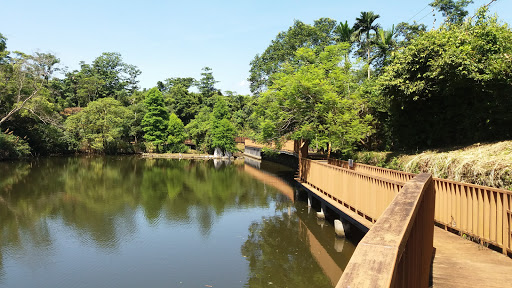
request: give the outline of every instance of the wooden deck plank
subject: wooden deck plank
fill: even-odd
[[[433,287],[511,287],[512,279],[512,259],[502,254],[460,237],[435,226],[434,235],[434,239],[435,255],[432,272],[433,280]]]

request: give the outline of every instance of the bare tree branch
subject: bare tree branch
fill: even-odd
[[[43,89],[53,70],[53,66],[60,61],[51,54],[37,53],[31,56],[18,52],[14,53],[18,56],[9,63],[12,65],[12,74],[13,80],[16,86],[16,95],[12,97],[15,102],[8,113],[0,119],[0,125],[9,119],[20,110],[25,108],[28,101],[38,96],[39,92]],[[33,109],[27,108],[31,112],[46,124],[42,117],[36,113]],[[33,91],[26,91],[27,88]],[[29,83],[25,83],[28,79]]]
[[[23,108],[23,107],[26,103],[28,101],[34,97],[38,92],[40,90],[34,90],[31,95],[24,100],[20,105],[16,104],[16,107],[11,110],[7,115],[0,120],[0,124],[1,124],[7,120],[14,114]]]

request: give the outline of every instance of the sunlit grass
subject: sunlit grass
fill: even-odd
[[[476,184],[512,190],[512,141],[503,141],[494,143],[482,144],[478,143],[467,147],[459,147],[450,149],[430,150],[417,154],[398,154],[387,152],[361,152],[356,155],[356,161],[415,173],[426,172],[431,173],[435,177]]]

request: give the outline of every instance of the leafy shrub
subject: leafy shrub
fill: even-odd
[[[5,159],[18,158],[25,157],[30,155],[30,147],[26,141],[18,136],[13,135],[11,131],[11,133],[0,133],[0,160]]]

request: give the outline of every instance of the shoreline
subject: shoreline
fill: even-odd
[[[231,160],[237,159],[238,157],[234,155],[231,157],[221,157],[208,154],[201,154],[179,153],[143,153],[142,152],[141,157],[146,158],[153,158],[174,159],[201,159],[208,160],[212,159]]]

